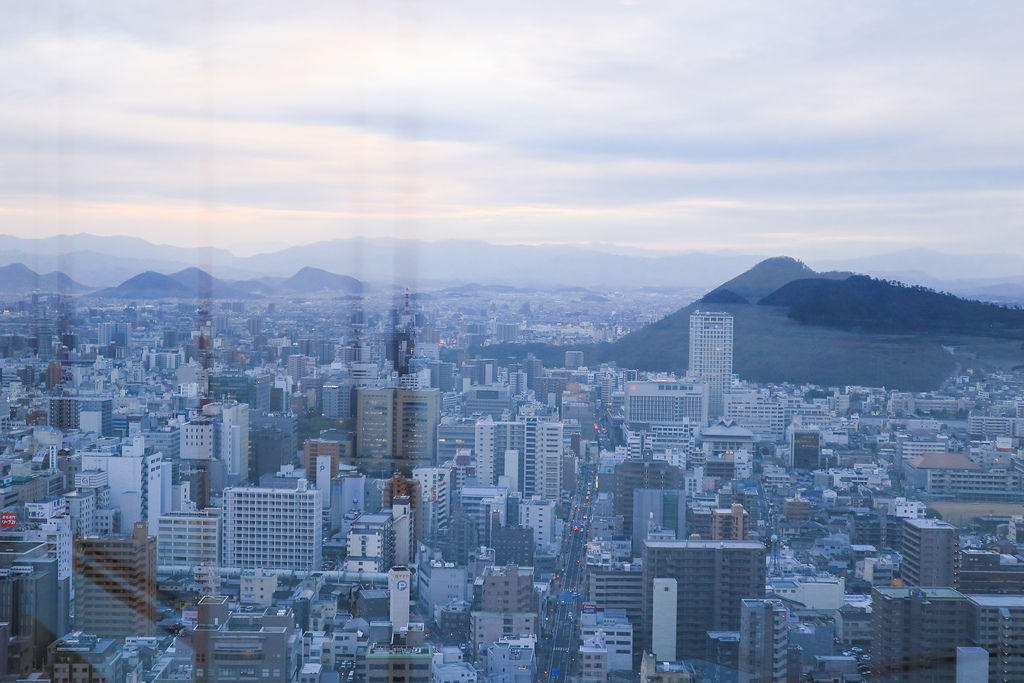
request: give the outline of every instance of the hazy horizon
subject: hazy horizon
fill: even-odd
[[[21,240],[72,240],[79,238],[141,239],[155,246],[164,246],[188,249],[223,251],[238,259],[274,253],[288,249],[338,241],[351,241],[355,240],[434,244],[448,242],[477,243],[500,247],[542,247],[582,249],[602,253],[655,258],[672,255],[706,254],[726,256],[747,256],[763,258],[790,257],[807,263],[818,262],[828,263],[887,256],[915,251],[928,254],[959,255],[967,257],[998,256],[1024,259],[1024,251],[992,250],[954,251],[925,246],[900,246],[854,251],[843,249],[811,256],[803,256],[800,249],[787,249],[783,244],[777,252],[738,247],[694,248],[659,248],[609,242],[519,241],[501,241],[483,238],[461,237],[396,237],[388,235],[347,235],[305,241],[279,242],[234,242],[224,246],[203,244],[179,240],[164,240],[159,238],[123,233],[106,234],[83,231],[74,233],[58,233],[33,237],[0,231],[0,238],[11,238]]]

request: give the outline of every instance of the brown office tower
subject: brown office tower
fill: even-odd
[[[148,535],[148,526],[137,522],[130,537],[85,537],[76,542],[74,552],[75,629],[103,637],[154,636],[157,616],[156,538]]]
[[[654,460],[648,456],[641,459],[630,459],[616,465],[614,469],[613,509],[614,515],[623,515],[623,535],[632,536],[633,528],[634,489],[676,490],[682,488],[683,474],[681,469],[662,460]]]
[[[748,514],[742,504],[734,503],[728,508],[712,508],[712,522],[711,539],[716,540],[745,540],[748,526]]]
[[[905,519],[903,523],[903,547],[901,571],[904,584],[909,586],[930,587],[954,587],[959,567],[959,539],[956,527],[939,520],[922,518],[920,519]]]
[[[651,652],[652,630],[659,635],[655,655],[662,659],[703,658],[707,650],[707,631],[740,631],[742,599],[763,597],[765,592],[765,547],[761,542],[745,541],[661,541],[647,540],[645,544],[643,559],[644,586],[643,613],[640,646]],[[655,603],[655,582],[667,591]]]

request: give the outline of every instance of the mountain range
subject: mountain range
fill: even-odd
[[[47,292],[78,293],[89,289],[61,272],[53,272],[42,274],[38,273],[21,263],[11,263],[0,267],[0,293],[21,294],[37,291]]]
[[[587,346],[501,345],[487,347],[481,352],[496,358],[522,357],[529,352],[552,364],[562,364],[565,350],[583,350],[586,363],[592,366],[605,362],[642,370],[684,372],[688,366],[690,314],[697,309],[726,311],[734,315],[734,371],[743,379],[769,383],[791,382],[830,385],[868,385],[919,391],[935,389],[959,367],[1024,367],[1024,310],[967,300],[923,288],[838,272],[818,273],[792,258],[772,258],[712,290],[705,297],[614,342]]]
[[[199,268],[191,267],[169,274],[164,274],[149,270],[133,276],[115,286],[92,291],[61,273],[37,274],[23,264],[18,263],[0,267],[0,294],[23,294],[31,292],[74,294],[103,299],[156,299],[171,298],[194,299],[253,299],[273,295],[329,294],[336,296],[357,295],[364,291],[364,283],[350,277],[311,267],[303,268],[288,278],[272,277],[233,281],[217,279]]]
[[[0,264],[22,263],[36,272],[61,271],[82,284],[97,289],[115,286],[145,271],[174,273],[193,266],[224,282],[288,277],[306,266],[344,274],[365,283],[423,288],[455,286],[468,283],[541,288],[573,286],[608,289],[653,287],[708,289],[764,260],[764,255],[752,253],[668,253],[623,249],[602,245],[502,245],[470,240],[425,241],[362,237],[328,240],[245,257],[236,256],[226,249],[156,245],[140,238],[78,234],[36,239],[0,235]],[[1013,254],[952,255],[924,248],[865,257],[813,261],[819,271],[850,271],[917,284],[970,297],[1009,302],[1024,302],[1024,258]]]

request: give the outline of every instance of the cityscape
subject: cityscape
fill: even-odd
[[[34,0],[0,8],[0,530],[0,683],[1024,683],[1024,172],[1022,3],[754,2],[627,0],[505,3],[299,0],[283,3]]]
[[[735,372],[742,322],[759,303],[738,303],[746,286],[807,267],[791,259],[768,259],[684,307],[687,356],[679,371],[639,370],[587,357],[673,316],[657,294],[630,314],[617,313],[623,294],[500,292],[360,286],[357,294],[317,287],[307,272],[307,292],[204,300],[139,289],[140,275],[117,287],[78,295],[37,289],[3,295],[2,380],[2,636],[11,680],[100,681],[498,682],[1020,680],[1024,675],[1024,455],[1024,350],[1006,368],[977,355],[930,391],[786,381],[756,383]],[[1021,330],[1024,310],[968,301],[983,312],[1010,312]]]

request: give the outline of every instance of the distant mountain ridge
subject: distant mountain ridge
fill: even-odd
[[[292,276],[280,284],[280,290],[297,293],[330,291],[339,294],[360,294],[363,290],[363,283],[353,277],[337,274],[318,268],[308,266],[301,269]]]
[[[111,298],[128,299],[132,298],[151,299],[174,298],[194,298],[194,291],[185,285],[171,277],[154,271],[145,271],[123,282],[115,287],[108,288],[94,292],[91,296],[97,298]]]
[[[64,273],[58,271],[40,274],[20,262],[0,266],[0,293],[27,293],[35,291],[50,293],[77,293],[87,289],[84,285],[80,284]]]
[[[196,267],[190,267],[169,275],[173,279],[190,290],[194,298],[205,299],[242,299],[261,298],[262,295],[236,283],[226,281],[215,278],[208,273]]]
[[[169,298],[192,299],[242,299],[261,298],[265,295],[284,295],[321,294],[349,295],[362,293],[364,284],[353,278],[314,268],[303,268],[290,278],[264,278],[245,281],[225,281],[212,277],[209,273],[197,268],[188,268],[168,275],[152,271],[141,273],[115,286],[94,292],[91,296],[99,298],[132,299],[158,299]]]
[[[694,289],[707,291],[765,260],[763,255],[731,252],[663,252],[655,250],[619,249],[609,245],[567,244],[505,245],[462,239],[431,241],[375,237],[347,237],[320,241],[242,257],[222,248],[163,246],[135,237],[81,234],[33,239],[0,234],[0,265],[22,263],[37,272],[60,271],[89,288],[113,287],[143,272],[174,273],[194,266],[222,282],[249,289],[255,294],[274,295],[273,288],[305,266],[342,273],[375,286],[410,287],[415,290],[440,289],[477,281],[484,286],[512,286],[523,289],[582,286],[606,291],[615,288],[679,291]],[[1024,256],[1017,254],[946,254],[925,248],[860,257],[807,261],[820,272],[804,272],[800,277],[834,277],[832,270],[850,271],[932,287],[959,295],[1006,303],[1024,303]],[[769,293],[771,282],[767,281],[758,289],[734,293],[753,302]],[[715,292],[711,302],[722,294]]]

